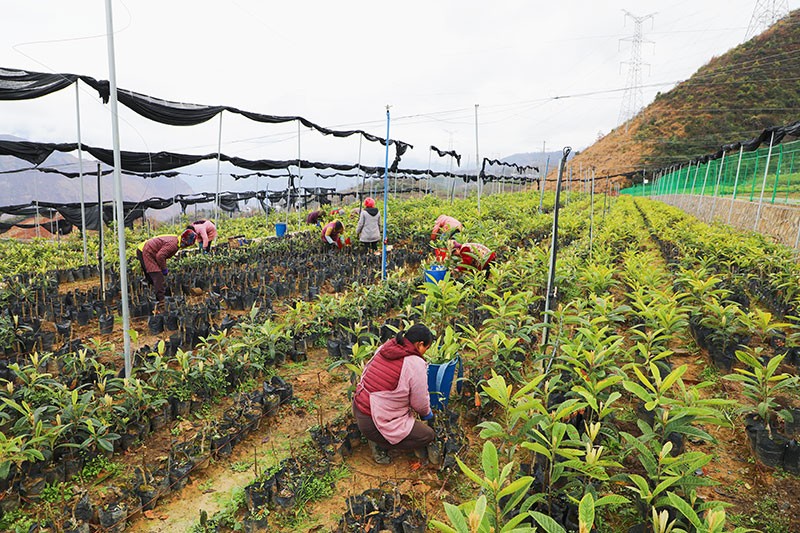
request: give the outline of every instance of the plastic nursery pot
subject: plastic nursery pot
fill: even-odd
[[[109,334],[113,332],[114,320],[114,316],[110,314],[100,315],[98,320],[99,322],[99,330],[101,334]]]
[[[164,316],[159,314],[160,315],[151,315],[148,320],[148,327],[150,334],[155,335],[162,333],[164,330]]]
[[[98,517],[101,525],[105,531],[117,533],[124,531],[126,525],[125,520],[127,516],[127,511],[124,504],[117,503],[104,507],[98,508]]]

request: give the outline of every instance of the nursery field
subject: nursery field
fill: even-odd
[[[96,266],[83,266],[81,243],[1,242],[0,337],[0,531],[109,532],[235,531],[444,532],[711,532],[756,530],[774,533],[800,531],[800,403],[797,374],[800,357],[800,268],[792,251],[757,235],[704,224],[676,209],[642,197],[561,196],[553,298],[545,315],[555,196],[546,193],[541,213],[538,191],[492,195],[453,202],[427,197],[389,203],[388,279],[381,281],[381,258],[354,247],[328,251],[294,214],[286,238],[265,237],[277,218],[221,221],[221,235],[244,235],[250,242],[234,249],[224,243],[209,255],[188,254],[170,261],[167,305],[154,313],[152,295],[136,265],[128,272],[134,367],[128,378],[122,370],[119,274],[114,243],[106,243],[105,292]],[[351,414],[351,396],[363,367],[381,343],[415,321],[431,327],[437,339],[425,355],[431,366],[456,369],[452,386],[433,392],[435,438],[426,460],[393,451],[391,465],[377,465]],[[498,254],[490,274],[457,271],[429,241],[433,221],[444,212],[465,223],[459,241],[483,243]],[[424,271],[440,260],[449,272],[440,282],[425,281]],[[148,234],[128,230],[129,254]]]

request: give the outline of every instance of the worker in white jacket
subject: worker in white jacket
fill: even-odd
[[[375,206],[375,200],[369,197],[364,200],[364,209],[361,210],[356,230],[356,235],[367,251],[376,251],[381,238],[381,219],[379,210]]]

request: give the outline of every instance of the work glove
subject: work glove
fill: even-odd
[[[427,415],[421,417],[422,420],[425,421],[433,420],[434,416],[434,414],[431,410]]]
[[[345,239],[345,245],[349,246],[351,245],[351,241],[349,237]]]
[[[169,270],[168,269],[164,269],[163,271],[162,269],[162,273],[164,276],[168,275]]]

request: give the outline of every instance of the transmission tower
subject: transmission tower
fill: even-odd
[[[788,4],[788,0],[757,0],[751,18],[745,37],[745,41],[759,34],[774,24],[789,12]]]
[[[630,60],[622,63],[628,65],[628,76],[619,116],[618,123],[625,123],[627,132],[627,122],[638,112],[642,105],[643,99],[641,74],[642,66],[647,64],[642,63],[641,53],[642,43],[654,43],[652,41],[643,37],[642,25],[648,19],[653,20],[655,12],[642,17],[638,17],[623,9],[626,21],[629,16],[635,23],[633,35],[619,40],[631,42],[631,51]]]

